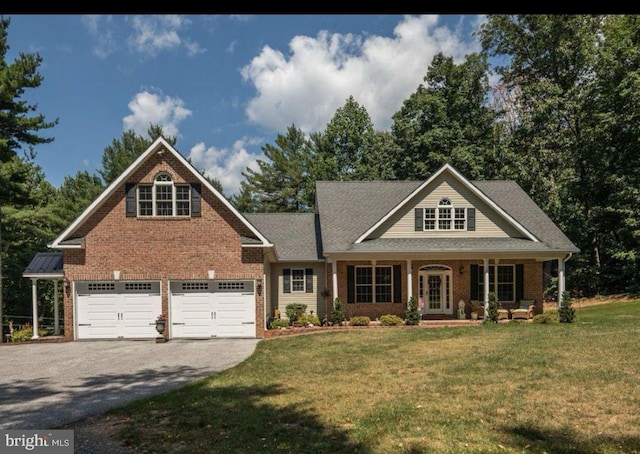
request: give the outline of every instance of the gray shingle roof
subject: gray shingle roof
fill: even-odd
[[[350,252],[464,252],[494,252],[498,253],[507,252],[537,252],[550,250],[546,244],[518,238],[503,238],[381,238],[364,241],[358,244],[354,244],[349,248]]]
[[[409,250],[429,251],[439,245],[451,251],[458,245],[460,251],[481,251],[494,242],[494,239],[484,238],[449,241],[441,244],[433,239],[422,239],[391,241],[378,239],[363,242],[360,246],[354,244],[355,240],[370,228],[423,183],[419,181],[377,181],[345,182],[324,181],[316,183],[317,207],[320,217],[323,245],[325,251],[335,252],[344,251],[388,250],[393,247]],[[472,181],[475,186],[542,242],[540,243],[520,239],[493,245],[509,251],[555,250],[565,252],[575,252],[579,250],[573,244],[523,190],[516,182],[503,180],[504,181]]]
[[[63,276],[63,253],[40,253],[36,253],[36,254],[24,271],[22,276],[29,277],[36,277],[39,275],[56,275]]]
[[[248,213],[244,215],[248,221],[264,235],[275,247],[276,252],[280,261],[292,261],[319,260],[323,259],[321,241],[317,216],[313,213]]]

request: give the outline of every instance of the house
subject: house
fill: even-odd
[[[168,338],[264,337],[266,321],[278,308],[283,315],[288,303],[303,303],[322,319],[336,296],[343,301],[347,317],[364,314],[372,318],[388,313],[403,316],[409,297],[417,297],[424,318],[453,318],[457,313],[457,301],[486,300],[489,291],[495,291],[502,303],[515,305],[521,299],[535,299],[541,311],[543,288],[543,264],[557,260],[560,290],[564,289],[564,263],[577,249],[516,183],[509,181],[470,181],[448,164],[424,181],[317,182],[316,213],[241,214],[184,157],[162,138],[158,139],[48,246],[63,252],[64,334],[67,340],[85,339],[156,338],[154,323],[159,314],[168,318]]]

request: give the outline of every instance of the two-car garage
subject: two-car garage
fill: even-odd
[[[204,280],[200,281],[169,281],[169,310],[168,325],[170,338],[252,337],[256,337],[256,327],[254,282],[250,280]],[[156,319],[162,312],[161,281],[98,281],[88,282],[76,282],[76,339],[149,339],[159,336],[154,327]]]

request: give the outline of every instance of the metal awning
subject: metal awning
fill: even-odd
[[[63,253],[57,252],[40,252],[35,255],[23,273],[23,277],[27,278],[44,279],[61,279],[64,277],[63,266]]]

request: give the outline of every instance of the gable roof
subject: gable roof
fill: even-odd
[[[222,194],[215,189],[203,175],[172,146],[164,139],[164,138],[159,137],[115,180],[51,243],[47,247],[60,249],[67,248],[81,248],[82,244],[69,243],[70,237],[103,203],[132,174],[155,152],[161,148],[172,154],[176,159],[188,169],[199,182],[216,196],[238,219],[244,225],[258,238],[263,246],[268,247],[272,246],[264,236],[241,214],[236,209]]]
[[[423,252],[431,251],[521,252],[580,252],[577,248],[524,191],[516,182],[508,180],[490,181],[466,181],[481,199],[490,202],[488,206],[497,206],[504,214],[504,218],[513,220],[512,224],[529,233],[532,237],[495,239],[491,238],[455,239],[450,238],[372,239],[357,241],[371,232],[399,205],[408,201],[426,184],[421,181],[322,181],[316,183],[316,208],[320,216],[323,253],[328,254],[338,252]]]
[[[314,261],[323,259],[322,242],[318,215],[314,213],[252,213],[244,215],[256,228],[262,232],[269,241],[273,244],[279,261]]]
[[[444,165],[429,178],[425,181],[377,222],[355,240],[356,244],[366,240],[370,234],[374,231],[395,213],[412,201],[414,197],[439,176],[443,173],[447,172],[459,181],[464,186],[490,206],[496,212],[518,231],[531,240],[536,242],[539,241],[533,234],[526,229],[492,200],[488,197],[449,164]]]

